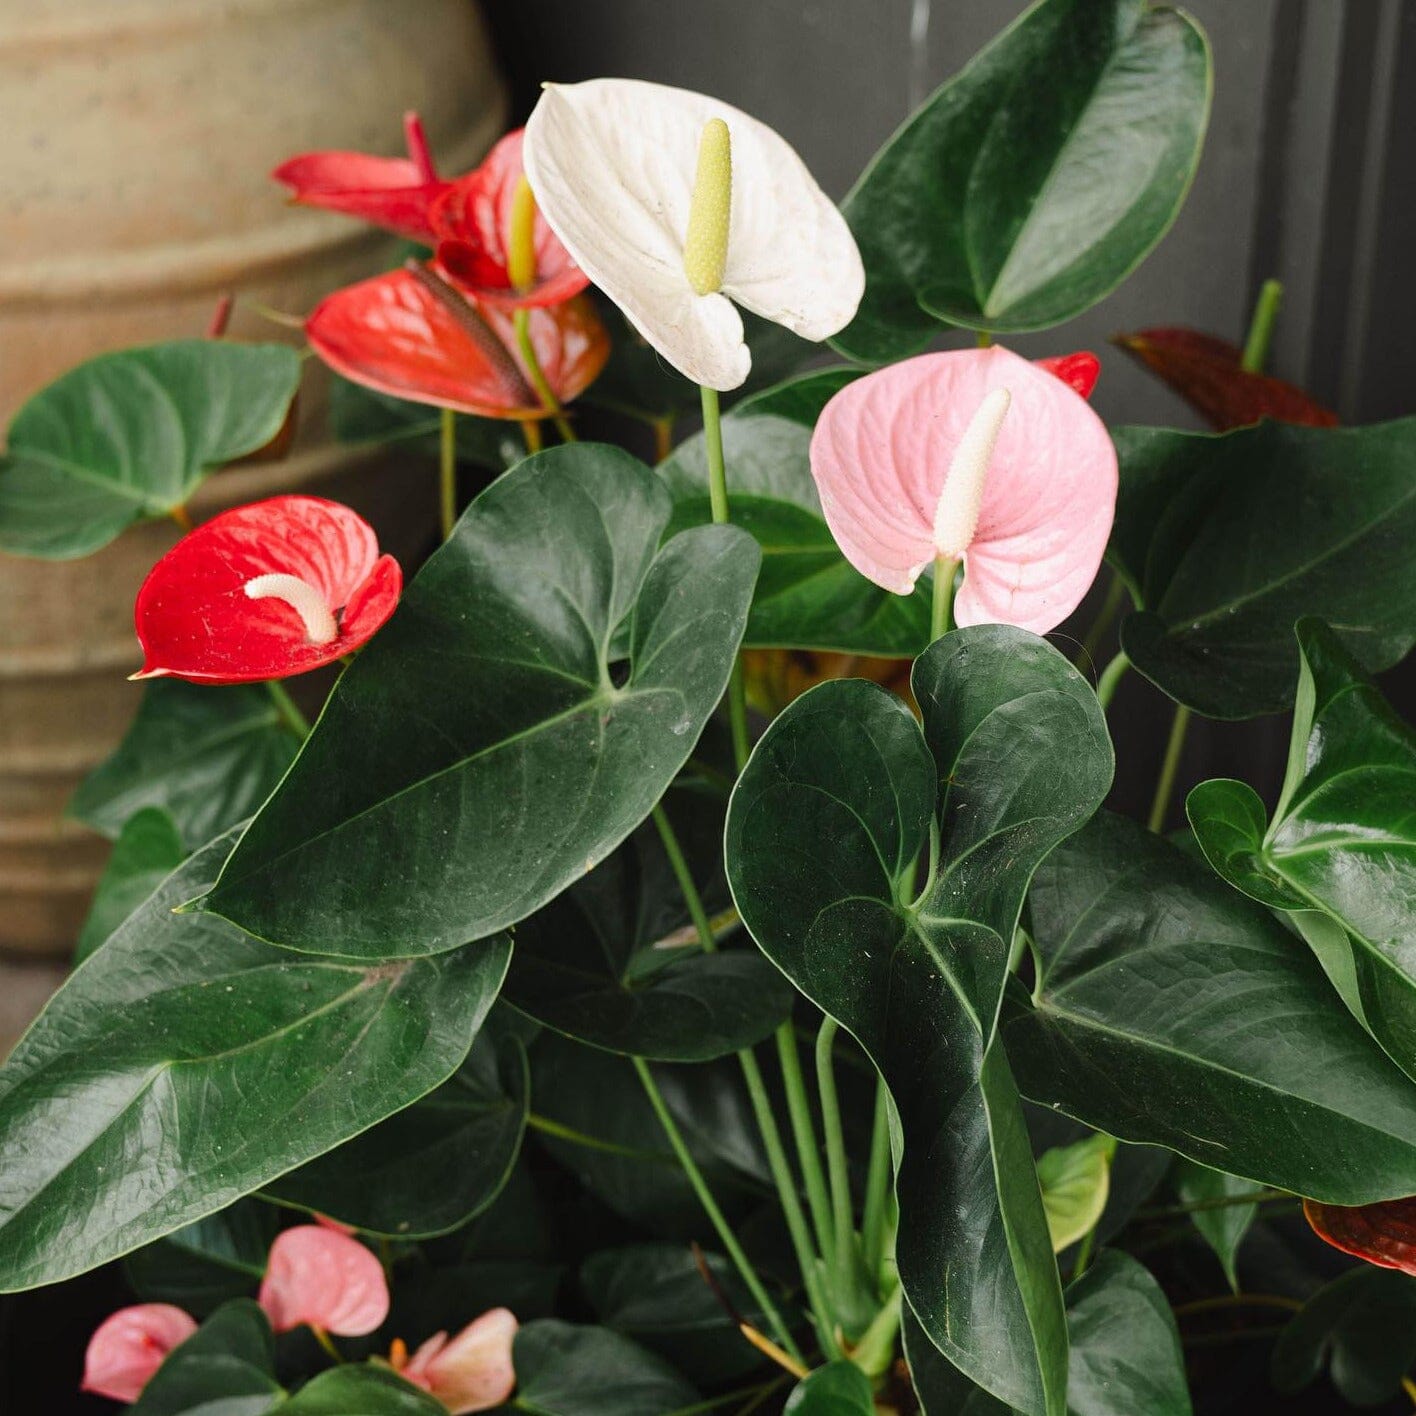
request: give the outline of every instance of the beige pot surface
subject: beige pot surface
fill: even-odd
[[[441,168],[452,175],[471,167],[503,128],[505,104],[480,13],[470,0],[31,0],[0,8],[0,141],[6,177],[0,191],[0,418],[7,420],[28,395],[77,362],[105,349],[201,333],[221,292],[239,295],[233,335],[263,339],[291,336],[239,306],[243,295],[288,312],[306,313],[324,293],[387,262],[389,239],[338,216],[290,207],[267,173],[299,150],[340,147],[393,154],[400,150],[402,111],[419,109]],[[61,815],[81,776],[109,753],[132,716],[139,693],[123,679],[139,661],[130,617],[133,595],[151,563],[174,541],[176,528],[155,524],[133,529],[97,556],[69,563],[0,559],[0,955],[67,955],[108,847]],[[405,556],[421,548],[434,520],[435,494],[427,469],[402,454],[369,453],[332,445],[324,428],[324,380],[316,368],[302,390],[300,433],[292,456],[281,464],[228,469],[210,480],[192,507],[198,519],[226,506],[298,487],[347,501],[373,519],[387,548]]]

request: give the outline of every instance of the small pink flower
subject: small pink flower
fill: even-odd
[[[812,439],[810,458],[826,521],[848,561],[869,580],[894,593],[907,594],[936,557],[963,562],[964,578],[953,610],[960,626],[999,621],[1046,634],[1075,609],[1096,576],[1110,532],[1117,488],[1117,456],[1105,427],[1080,394],[1095,380],[1095,360],[1074,355],[1045,368],[996,347],[922,355],[847,384],[825,407]]]
[[[389,1312],[389,1295],[384,1272],[377,1258],[361,1243],[331,1228],[311,1223],[280,1232],[271,1248],[258,1299],[277,1333],[305,1324],[336,1335],[361,1336],[378,1329]]]
[[[450,1341],[446,1332],[439,1332],[424,1342],[400,1368],[396,1346],[393,1364],[407,1380],[436,1397],[455,1416],[487,1410],[499,1406],[510,1398],[516,1383],[512,1359],[512,1344],[519,1325],[514,1315],[506,1308],[496,1308],[481,1315]]]
[[[184,1311],[169,1304],[153,1303],[126,1307],[114,1313],[94,1331],[87,1348],[81,1390],[122,1402],[134,1403],[169,1353],[197,1330],[197,1322]]]

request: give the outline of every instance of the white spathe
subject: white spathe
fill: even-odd
[[[846,222],[786,140],[766,125],[724,102],[690,91],[635,80],[602,79],[571,85],[547,85],[526,126],[522,160],[541,212],[582,270],[614,301],[648,342],[688,379],[721,392],[741,386],[752,365],[736,303],[813,341],[825,340],[852,320],[865,287],[862,261]],[[701,136],[706,123],[715,118],[727,123],[731,141],[731,212],[726,264],[720,293],[696,294],[684,269],[684,249]]]

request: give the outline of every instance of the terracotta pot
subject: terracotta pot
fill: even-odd
[[[34,0],[0,9],[0,129],[6,177],[0,197],[0,418],[7,420],[26,396],[67,368],[100,350],[201,333],[221,292],[239,295],[232,334],[248,338],[291,337],[240,307],[240,295],[302,314],[324,293],[387,263],[389,240],[338,216],[289,207],[267,174],[278,161],[300,150],[334,147],[396,153],[404,109],[419,108],[441,165],[454,174],[474,164],[504,126],[504,99],[478,9],[465,0]],[[96,556],[69,564],[0,558],[0,952],[55,957],[69,953],[107,846],[61,814],[81,776],[109,753],[134,712],[139,692],[123,679],[138,660],[130,609],[140,579],[177,533],[154,523],[131,531]],[[394,554],[416,552],[431,529],[436,494],[422,468],[390,471],[387,455],[332,445],[324,428],[324,382],[314,370],[302,392],[300,434],[287,461],[226,470],[209,481],[192,507],[198,519],[224,506],[299,487],[337,498],[370,515]]]

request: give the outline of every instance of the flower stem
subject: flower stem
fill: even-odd
[[[834,1232],[834,1266],[838,1296],[848,1292],[854,1276],[851,1260],[854,1241],[852,1202],[842,1123],[833,1065],[833,1047],[840,1025],[827,1015],[818,1032],[815,1054],[817,1078],[829,1170]]]
[[[768,1320],[784,1350],[800,1361],[801,1352],[753,1266],[718,1206],[671,1113],[645,1060],[634,1056],[631,1061],[654,1111],[701,1205],[757,1305]]]
[[[520,425],[529,456],[542,450],[543,438],[540,421],[532,419],[524,419]]]
[[[662,462],[671,454],[673,446],[674,416],[670,413],[656,418],[652,422],[655,439],[655,454],[656,462]]]
[[[1090,1261],[1096,1241],[1096,1225],[1092,1226],[1081,1239],[1072,1273],[1073,1282],[1084,1273]]]
[[[527,375],[543,407],[553,420],[562,439],[567,442],[575,442],[576,436],[542,368],[530,334],[530,310],[521,306],[513,311],[513,323],[515,334]]]
[[[938,639],[953,628],[954,580],[958,562],[951,558],[937,555],[934,562],[931,628],[931,641]]]
[[[345,1364],[346,1360],[334,1343],[328,1332],[320,1326],[311,1323],[311,1331],[316,1341],[335,1363],[341,1365]]]
[[[888,1122],[888,1096],[883,1080],[878,1077],[871,1145],[862,1222],[862,1240],[864,1259],[868,1272],[878,1276],[885,1257],[886,1247],[886,1218],[891,1162],[891,1155]]]
[[[441,410],[440,427],[440,527],[443,540],[447,540],[452,534],[457,518],[456,449],[456,413],[451,409],[445,407]]]
[[[1122,608],[1126,592],[1125,584],[1120,575],[1112,572],[1112,580],[1096,619],[1085,637],[1082,648],[1082,656],[1077,665],[1085,670],[1088,664],[1094,664],[1101,642]]]
[[[1148,828],[1153,832],[1159,833],[1163,829],[1168,812],[1192,711],[1183,705],[1177,705],[1173,719],[1170,733],[1148,820]]]
[[[832,1265],[834,1253],[831,1204],[803,1075],[794,1031],[789,1027],[778,1030],[776,1037],[779,1059],[789,1103],[789,1110],[795,1143],[804,1180],[819,1252],[828,1266]]]
[[[266,680],[266,688],[282,724],[300,740],[307,738],[311,730],[309,722],[281,683],[275,680]]]
[[[1196,1300],[1178,1305],[1172,1311],[1177,1318],[1202,1313],[1247,1307],[1274,1308],[1291,1312],[1300,1312],[1304,1306],[1301,1302],[1283,1295],[1257,1293],[1253,1294],[1231,1294]]]
[[[1263,283],[1253,312],[1240,363],[1241,371],[1260,374],[1266,364],[1273,332],[1283,293],[1282,283],[1271,278]]]
[[[1121,679],[1131,666],[1130,660],[1124,651],[1119,651],[1103,671],[1098,681],[1096,691],[1099,704],[1104,711],[1109,707]]]
[[[169,515],[175,524],[185,533],[191,532],[194,528],[194,524],[187,508],[183,503],[169,509]]]
[[[987,330],[978,330],[976,334],[976,347],[980,349],[986,349],[991,347],[993,342],[991,332]]]

